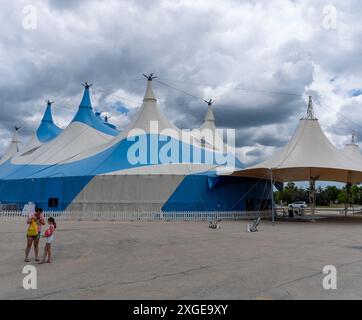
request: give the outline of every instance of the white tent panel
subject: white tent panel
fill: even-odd
[[[12,158],[19,150],[20,148],[20,140],[17,128],[14,133],[11,141],[0,160],[0,164],[1,164]]]
[[[164,204],[175,191],[185,177],[181,175],[133,175],[120,177],[119,175],[95,176],[91,181],[72,202],[67,210],[107,211],[159,211]]]
[[[30,154],[20,155],[13,159],[13,164],[36,164],[40,165],[47,164],[53,164],[64,163],[73,161],[75,156],[84,151],[98,145],[104,144],[112,140],[114,137],[103,133],[85,124],[78,122],[73,122],[56,138],[50,142],[41,146],[41,147]]]

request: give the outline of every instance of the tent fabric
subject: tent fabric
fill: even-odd
[[[116,129],[118,128],[113,124],[109,123],[107,118],[103,119],[101,116],[101,113],[99,112],[95,112],[95,116],[107,126],[111,128],[112,129],[117,130],[115,131],[120,132]]]
[[[54,123],[52,114],[51,107],[52,102],[48,101],[46,109],[40,124],[36,131],[32,135],[30,140],[19,148],[18,155],[29,154],[33,152],[37,149],[43,144],[49,142],[57,137],[63,130]]]
[[[85,84],[83,96],[79,106],[78,112],[76,114],[71,123],[79,122],[87,125],[107,135],[114,136],[118,136],[118,131],[108,126],[98,117],[95,114],[92,107],[89,90],[90,86],[91,85]]]
[[[344,155],[345,155],[351,159],[352,159],[358,163],[361,163],[362,165],[362,157],[358,144],[355,143],[355,137],[356,136],[352,135],[351,141],[349,144],[345,144],[345,145],[342,151],[343,151]]]
[[[98,176],[94,177],[72,202],[69,206],[68,210],[110,211],[163,211],[229,211],[246,210],[246,202],[252,200],[252,206],[248,210],[257,210],[261,208],[262,202],[270,198],[270,185],[264,181],[256,182],[252,179],[241,179],[234,177],[219,177],[219,183],[210,188],[208,183],[209,177],[201,174],[177,175],[142,175],[126,175],[121,177],[116,175]]]
[[[250,167],[235,173],[235,175],[253,177],[270,177],[270,172],[272,169],[273,179],[280,182],[295,181],[307,181],[311,179],[316,179],[322,181],[329,181],[358,183],[362,181],[362,164],[347,156],[341,151],[335,148],[325,135],[322,130],[317,119],[309,117],[300,120],[297,130],[287,145],[279,151],[271,158],[259,164]],[[309,115],[311,112],[311,99],[308,106]]]
[[[212,104],[210,104],[204,119],[204,122],[199,129],[202,136],[202,134],[203,130],[209,130],[212,134],[212,138],[208,137],[207,134],[203,137],[197,137],[200,139],[204,139],[205,142],[211,146],[211,147],[221,151],[224,147],[224,143],[222,139],[217,131],[215,120],[215,116],[214,116]]]
[[[70,162],[79,154],[91,148],[99,145],[103,145],[112,140],[118,132],[105,125],[102,121],[97,118],[92,109],[89,92],[89,86],[85,86],[83,96],[76,115],[70,124],[55,138],[49,142],[44,144],[30,152],[23,152],[12,160],[13,164],[24,165],[53,165]]]
[[[15,129],[15,131],[12,137],[11,141],[9,145],[6,149],[3,155],[0,159],[0,164],[5,162],[11,158],[19,151],[20,145],[20,138],[18,133],[18,129]]]
[[[200,130],[207,129],[209,129],[213,131],[216,131],[215,119],[213,111],[213,109],[212,105],[209,105],[207,112],[205,116],[203,125],[200,128]]]
[[[113,139],[103,144],[98,144],[80,152],[74,156],[73,161],[77,161],[85,159],[106,151],[107,149],[114,148],[128,137],[141,135],[141,132],[148,135],[150,132],[150,122],[153,121],[157,122],[159,131],[167,129],[172,129],[179,133],[178,128],[173,125],[165,116],[158,106],[156,97],[153,91],[152,79],[147,80],[147,86],[142,105],[134,118],[126,128]]]
[[[48,100],[46,110],[43,117],[41,121],[41,123],[36,132],[37,140],[38,138],[39,142],[44,143],[48,142],[52,140],[59,135],[62,131],[62,129],[55,125],[54,121],[53,120],[51,109],[51,102],[49,101]]]
[[[157,121],[158,125],[158,130],[160,131],[168,129],[178,130],[166,117],[159,107],[153,89],[153,82],[150,77],[147,82],[147,86],[146,91],[141,108],[134,120],[133,120],[125,131],[129,134],[129,131],[133,129],[137,129],[145,131],[146,133],[150,133],[150,121]]]

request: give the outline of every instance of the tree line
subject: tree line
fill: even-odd
[[[320,185],[316,190],[316,205],[323,206],[327,206],[333,204],[342,204],[346,203],[353,204],[362,204],[362,187],[355,185],[351,186],[351,193],[347,200],[348,193],[347,192],[346,186],[339,188],[336,186],[327,186],[323,188]],[[282,202],[287,204],[297,201],[304,201],[309,203],[309,188],[301,188],[296,186],[295,183],[287,183],[283,190],[284,191],[275,191],[275,200],[278,204]]]

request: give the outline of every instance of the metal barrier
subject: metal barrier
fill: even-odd
[[[60,221],[140,221],[207,221],[220,219],[224,221],[236,221],[246,219],[254,219],[258,217],[265,218],[271,218],[271,211],[237,211],[227,212],[205,211],[196,211],[152,212],[114,212],[112,211],[100,212],[68,211],[45,211],[43,213],[46,219],[51,216]],[[27,216],[20,211],[0,211],[0,221],[16,219],[25,219]]]

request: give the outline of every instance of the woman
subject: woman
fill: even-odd
[[[34,219],[37,225],[38,233],[38,235],[34,236],[28,236],[27,234],[27,246],[25,250],[25,262],[30,262],[29,255],[32,245],[34,242],[35,261],[39,262],[40,261],[38,257],[39,247],[39,242],[41,235],[41,231],[42,225],[45,225],[45,221],[43,213],[43,210],[40,208],[36,208],[34,213],[29,215],[27,221],[27,223],[29,226],[33,219]]]

